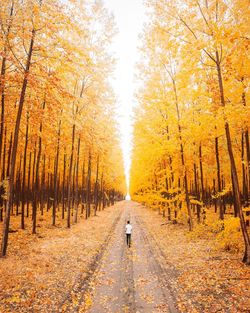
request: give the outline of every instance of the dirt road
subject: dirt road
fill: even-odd
[[[82,219],[70,229],[65,228],[62,224],[55,228],[48,227],[51,218],[39,222],[41,226],[37,235],[31,236],[29,227],[24,231],[19,229],[19,216],[12,225],[19,231],[10,234],[10,244],[8,257],[0,259],[0,313],[87,313],[109,313],[177,312],[176,305],[181,313],[214,313],[218,312],[229,313],[250,312],[249,291],[250,272],[248,267],[241,262],[242,250],[237,254],[229,253],[215,248],[215,238],[191,238],[186,225],[168,223],[157,213],[137,203],[122,201],[97,213],[88,220]],[[133,226],[132,247],[128,248],[125,241],[125,224],[129,218]]]
[[[124,209],[111,237],[92,281],[90,285],[91,286],[89,291],[92,295],[92,305],[88,311],[90,313],[106,313],[110,312],[115,313],[129,312],[144,313],[165,312],[176,313],[175,302],[174,295],[171,294],[169,282],[171,277],[167,277],[173,273],[171,267],[167,270],[162,268],[160,260],[162,257],[161,252],[149,234],[138,214],[139,210],[136,203],[132,202],[124,202]],[[133,226],[132,241],[132,247],[127,247],[125,239],[125,226],[128,219]]]

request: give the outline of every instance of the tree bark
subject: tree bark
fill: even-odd
[[[242,170],[242,192],[243,204],[246,204],[248,199],[247,200],[248,196],[247,184],[246,175],[245,163],[244,146],[244,131],[242,131],[241,146],[241,152]]]
[[[217,177],[218,193],[220,193],[222,191],[221,180],[220,166],[219,151],[219,146],[218,137],[216,137],[215,140],[215,149],[216,155],[217,173]],[[219,201],[219,218],[222,220],[224,220],[224,212],[222,200],[220,195],[218,199]]]
[[[75,206],[74,219],[74,223],[77,223],[78,215],[79,197],[79,183],[78,179],[79,173],[79,164],[80,146],[80,137],[78,138],[77,151],[76,169],[75,172]]]
[[[65,213],[65,189],[66,173],[66,150],[64,150],[64,160],[63,175],[62,190],[62,219],[64,219]]]
[[[1,249],[1,256],[5,256],[7,251],[8,239],[10,219],[10,216],[13,199],[13,186],[15,174],[16,156],[17,154],[18,140],[20,125],[22,114],[23,107],[25,99],[27,85],[28,83],[28,76],[30,68],[35,36],[36,32],[33,28],[30,44],[26,65],[22,87],[20,97],[18,110],[15,125],[13,145],[13,150],[11,160],[11,167],[9,179],[9,197],[7,201],[7,208],[4,223],[2,242]]]
[[[46,162],[46,157],[44,153],[43,156],[43,168],[42,172],[41,187],[41,194],[40,207],[41,215],[45,214],[44,213],[44,203],[46,187],[46,183],[45,179],[46,175],[46,166],[45,168]]]
[[[192,231],[193,229],[193,222],[191,210],[190,203],[188,188],[188,183],[187,172],[185,162],[184,154],[184,150],[182,138],[182,131],[180,123],[180,116],[179,105],[177,96],[177,92],[176,87],[175,80],[172,78],[173,85],[175,97],[176,110],[177,114],[178,126],[179,135],[180,143],[180,147],[181,161],[184,172],[184,180],[185,198],[187,207],[188,215],[188,220],[189,230]]]
[[[197,172],[197,167],[195,162],[194,164],[194,180],[195,190],[195,194],[197,198],[198,201],[200,201],[199,189],[198,185]],[[200,223],[200,204],[197,204],[197,222]]]
[[[31,166],[32,158],[32,154],[30,151],[29,158],[28,174],[27,194],[27,200],[26,213],[26,217],[29,217],[29,210],[30,196],[31,190],[30,186],[31,178]]]
[[[201,188],[201,196],[202,196],[201,198],[204,206],[206,201],[205,196],[204,183],[203,170],[202,155],[202,146],[200,142],[199,151],[199,158],[200,168],[200,172]]]
[[[82,183],[81,198],[81,214],[83,214],[84,208],[84,204],[86,200],[85,197],[85,156],[84,158],[82,168]]]
[[[53,206],[52,221],[52,225],[55,226],[56,220],[56,216],[57,198],[57,185],[58,167],[59,159],[60,143],[61,125],[61,120],[59,120],[59,122],[57,134],[57,145],[55,162],[54,171],[54,197]]]
[[[36,232],[37,211],[38,200],[39,186],[39,173],[40,163],[42,148],[42,136],[43,124],[41,119],[39,130],[39,134],[38,151],[37,159],[36,164],[35,183],[34,190],[33,209],[33,220],[32,233],[35,234]],[[44,99],[43,106],[43,111],[45,108],[45,101]]]
[[[86,201],[86,220],[89,216],[90,218],[91,208],[91,153],[89,150],[88,165],[88,171],[87,180]]]
[[[246,225],[242,209],[240,197],[240,192],[237,172],[233,151],[230,130],[229,124],[226,120],[225,123],[225,130],[227,142],[227,146],[230,160],[232,176],[232,183],[234,187],[234,191],[235,203],[238,214],[239,212],[240,222],[241,228],[244,240],[245,246],[245,251],[243,259],[243,263],[244,262],[249,265],[250,263],[250,239],[248,234]],[[216,62],[218,78],[219,88],[220,92],[221,104],[224,108],[225,106],[225,102],[223,85],[223,81],[218,51],[216,51]]]
[[[70,223],[71,205],[71,190],[72,176],[73,160],[74,150],[75,132],[75,121],[72,128],[72,137],[71,154],[69,167],[68,178],[68,189],[67,193],[68,193],[67,205],[68,209],[67,218],[67,227],[70,228]]]
[[[26,172],[27,154],[28,141],[29,125],[29,114],[27,111],[26,123],[25,142],[24,153],[23,166],[23,170],[22,189],[22,194],[21,219],[21,229],[25,229],[25,221],[24,223],[25,212],[26,196]]]
[[[99,185],[98,186],[99,182],[98,184],[99,175],[98,177],[99,173],[99,156],[98,154],[97,160],[96,175],[95,187],[94,192],[94,200],[95,204],[93,205],[95,205],[94,210],[94,214],[96,217],[96,213],[98,205],[98,201]]]
[[[249,138],[249,134],[248,129],[246,129],[245,133],[245,137],[246,153],[247,165],[248,173],[247,171],[248,177],[247,190],[247,194],[248,206],[250,203],[249,195],[250,187],[250,149]]]
[[[2,163],[2,148],[4,132],[5,112],[5,80],[6,70],[7,50],[7,43],[11,28],[12,22],[12,18],[14,10],[14,1],[12,1],[10,10],[9,19],[9,23],[7,29],[6,35],[6,39],[4,44],[2,62],[0,78],[0,83],[1,103],[1,115],[0,134],[0,167]]]
[[[4,145],[3,156],[2,167],[2,171],[1,176],[3,181],[5,178],[5,172],[6,168],[5,170],[6,157],[7,141],[7,129],[5,126],[4,139]]]

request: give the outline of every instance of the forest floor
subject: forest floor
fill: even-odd
[[[127,312],[144,313],[163,312],[211,313],[220,312],[231,313],[250,312],[250,269],[241,262],[242,254],[233,254],[216,250],[212,239],[194,239],[187,236],[186,226],[166,223],[160,215],[135,202],[125,201],[108,208],[86,221],[82,220],[69,230],[62,226],[40,229],[38,235],[28,235],[28,231],[20,231],[10,234],[9,252],[7,257],[0,259],[0,313],[37,312],[62,312],[117,313]],[[133,226],[132,245],[129,249],[125,243],[124,228],[128,218]]]

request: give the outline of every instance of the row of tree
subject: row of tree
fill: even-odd
[[[117,127],[114,116],[115,108],[115,99],[109,81],[114,63],[109,51],[114,31],[113,19],[99,1],[71,1],[64,2],[57,0],[3,0],[0,9],[0,43],[1,71],[0,88],[1,110],[0,139],[0,168],[1,182],[0,221],[4,223],[1,251],[2,256],[6,255],[11,214],[20,215],[20,228],[25,229],[25,219],[32,216],[32,233],[36,233],[37,214],[43,214],[44,210],[51,210],[51,222],[54,226],[60,210],[60,218],[65,219],[68,228],[72,222],[77,222],[80,210],[88,218],[93,207],[94,214],[98,210],[121,198],[125,191],[125,184],[121,150],[119,146]]]
[[[134,199],[162,207],[163,211],[167,210],[169,218],[174,214],[175,220],[181,210],[186,210],[187,221],[190,230],[204,218],[205,206],[213,205],[218,213],[218,218],[223,220],[227,204],[233,204],[235,216],[239,216],[245,247],[244,262],[250,264],[250,241],[244,214],[243,207],[249,206],[250,188],[249,103],[250,62],[249,53],[250,46],[249,27],[250,13],[249,0],[223,1],[202,0],[168,1],[159,1],[148,1],[150,23],[145,29],[141,51],[143,60],[139,66],[139,78],[143,77],[143,82],[137,93],[139,105],[135,111],[134,145],[132,155],[131,182],[131,194]]]

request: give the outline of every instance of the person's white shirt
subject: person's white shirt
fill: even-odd
[[[126,228],[125,226],[126,230],[126,234],[131,234],[132,232],[132,225],[130,224],[126,224]]]

